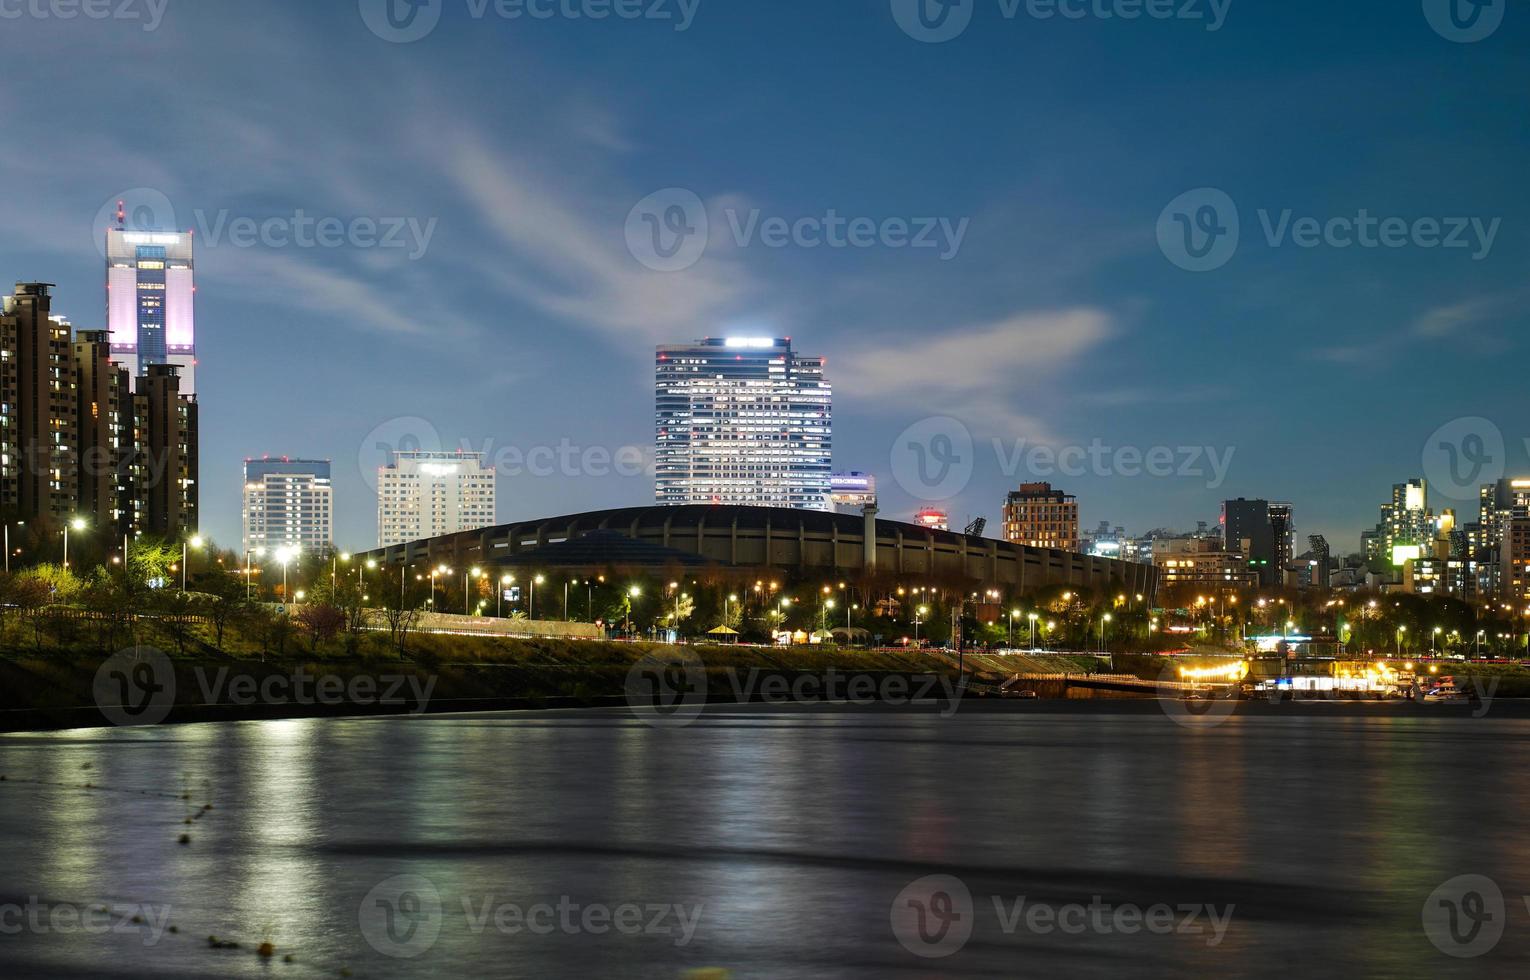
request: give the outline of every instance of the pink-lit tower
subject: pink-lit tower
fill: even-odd
[[[115,226],[106,230],[107,311],[112,357],[128,368],[135,382],[152,363],[178,366],[181,394],[194,394],[196,362],[194,316],[195,299],[193,237],[190,232],[128,229],[124,203],[119,201]]]

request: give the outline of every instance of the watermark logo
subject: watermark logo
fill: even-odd
[[[1219,269],[1230,261],[1238,249],[1241,233],[1239,212],[1232,198],[1225,192],[1216,188],[1204,187],[1183,193],[1161,211],[1157,224],[1157,236],[1160,249],[1173,264],[1187,271],[1200,273]]]
[[[335,250],[341,248],[406,250],[409,261],[417,261],[426,255],[438,224],[438,218],[421,219],[413,216],[353,216],[313,215],[299,207],[289,215],[269,215],[259,218],[247,215],[234,215],[226,208],[211,214],[200,208],[194,211],[199,240],[207,247],[257,248],[280,249],[290,248]]]
[[[952,718],[959,709],[967,688],[966,675],[954,680],[945,674],[890,675],[878,676],[856,673],[843,673],[832,667],[823,674],[802,673],[792,678],[753,667],[746,674],[735,670],[728,674],[734,700],[739,703],[761,702],[774,705],[795,704],[842,704],[861,707],[875,705],[901,707],[928,704],[938,707],[940,718]]]
[[[890,921],[893,934],[905,949],[921,958],[934,959],[948,957],[960,951],[970,939],[974,928],[974,902],[970,891],[962,879],[949,875],[930,875],[912,882],[897,894],[890,911]]]
[[[891,0],[891,9],[895,22],[909,37],[924,43],[937,44],[953,40],[965,32],[973,17],[976,0]]]
[[[932,502],[944,501],[956,497],[966,488],[973,474],[976,454],[971,431],[959,420],[946,415],[924,419],[906,428],[895,440],[891,453],[891,467],[895,480],[903,490],[916,499]]]
[[[708,212],[700,197],[688,189],[672,187],[657,191],[645,197],[631,209],[625,223],[625,237],[628,250],[637,261],[654,271],[665,272],[682,271],[696,264],[705,253],[709,240],[710,229]]]
[[[33,895],[24,904],[8,902],[0,904],[0,935],[9,936],[22,934],[39,935],[138,935],[143,947],[152,947],[158,944],[170,926],[171,907],[151,904],[105,904],[83,905],[65,902],[50,902]]]
[[[359,471],[363,479],[373,491],[377,491],[379,470],[391,464],[397,452],[440,452],[442,447],[441,437],[432,423],[420,417],[401,417],[388,420],[375,427],[361,442],[357,459]]]
[[[1502,431],[1490,420],[1480,417],[1467,417],[1454,420],[1440,427],[1426,441],[1422,454],[1423,472],[1430,486],[1452,499],[1465,500],[1476,498],[1481,485],[1498,481],[1506,473],[1506,446]]]
[[[1425,901],[1421,914],[1423,929],[1430,942],[1444,955],[1462,959],[1479,957],[1491,951],[1502,938],[1506,924],[1507,909],[1501,889],[1492,879],[1480,874],[1466,874],[1449,879],[1434,890]]]
[[[1177,724],[1190,729],[1209,729],[1217,727],[1232,717],[1237,708],[1235,687],[1245,672],[1241,663],[1224,669],[1210,668],[1181,670],[1174,666],[1167,667],[1159,676],[1160,692],[1157,701],[1166,716]]]
[[[157,725],[165,720],[175,703],[176,679],[172,663],[163,652],[152,647],[142,646],[118,651],[102,663],[96,673],[93,684],[93,697],[102,714],[111,724],[124,727]]]
[[[428,952],[438,939],[443,919],[441,896],[432,881],[421,875],[407,874],[388,878],[371,889],[363,899],[359,912],[360,930],[365,941],[377,952],[395,959],[414,959]]]
[[[391,43],[404,44],[420,40],[431,34],[439,24],[445,0],[359,0],[360,15],[370,31],[380,38]]]
[[[1423,12],[1430,26],[1445,39],[1457,43],[1475,43],[1491,37],[1501,27],[1507,8],[1507,0],[1423,0]]]
[[[634,715],[640,720],[653,727],[683,727],[693,723],[701,713],[707,700],[707,674],[703,660],[690,650],[670,653],[644,655],[629,671],[624,686],[626,700]]]
[[[933,216],[895,217],[846,216],[831,208],[820,214],[788,216],[766,214],[760,209],[724,208],[716,228],[737,248],[863,250],[876,248],[935,251],[941,261],[950,261],[958,255],[970,226],[970,219]],[[668,188],[645,197],[629,212],[624,229],[629,252],[644,266],[662,272],[682,271],[698,262],[709,246],[714,225],[700,197],[684,188]]]
[[[106,258],[106,231],[119,228],[119,213],[123,219],[120,227],[127,232],[137,234],[174,232],[178,228],[175,208],[166,194],[152,188],[139,187],[128,190],[112,197],[99,208],[92,223],[92,235],[95,246],[102,258]]]
[[[71,21],[81,17],[96,21],[109,20],[142,22],[143,32],[155,32],[161,26],[170,0],[0,0],[0,21],[22,19]]]
[[[1269,248],[1394,250],[1406,248],[1468,252],[1473,261],[1482,261],[1490,257],[1504,219],[1475,216],[1415,217],[1379,216],[1362,207],[1352,214],[1326,216],[1300,215],[1288,208],[1278,211],[1262,208],[1256,212],[1264,241]],[[1181,194],[1164,209],[1157,222],[1157,237],[1161,251],[1175,265],[1190,272],[1209,272],[1225,266],[1237,252],[1242,235],[1239,208],[1229,195],[1215,188],[1201,188]]]

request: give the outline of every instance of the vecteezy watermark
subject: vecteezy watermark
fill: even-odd
[[[564,436],[555,444],[521,445],[497,445],[493,439],[487,439],[475,445],[464,440],[454,449],[444,450],[438,431],[430,421],[417,417],[402,417],[379,424],[362,440],[357,457],[358,468],[367,484],[376,490],[379,471],[392,463],[396,453],[437,453],[449,458],[425,462],[421,465],[452,466],[457,458],[473,459],[475,466],[481,465],[508,479],[531,478],[600,478],[615,477],[629,479],[653,476],[655,471],[651,450],[635,445],[611,446],[578,444]]]
[[[288,214],[268,215],[237,215],[225,208],[212,212],[196,208],[192,213],[196,227],[189,233],[204,247],[260,248],[279,249],[394,249],[404,251],[411,261],[425,257],[440,219],[409,216],[351,216],[315,215],[300,207]],[[131,235],[181,234],[175,207],[164,193],[151,188],[134,188],[110,199],[97,210],[91,229],[98,249],[105,255],[107,229],[119,229]]]
[[[729,680],[734,698],[738,703],[757,702],[776,705],[843,704],[858,706],[879,705],[901,707],[922,703],[932,703],[939,707],[940,718],[951,718],[958,711],[967,686],[967,677],[955,680],[944,674],[894,675],[872,675],[861,673],[846,673],[830,668],[822,674],[801,674],[791,677],[753,667],[745,673],[729,671]]]
[[[971,481],[976,461],[976,452],[972,434],[964,422],[949,416],[937,416],[914,423],[900,433],[893,443],[890,462],[896,483],[916,499],[935,502],[951,499],[959,495]]]
[[[705,664],[699,656],[689,650],[678,650],[672,653],[653,653],[643,656],[629,671],[624,683],[625,698],[634,716],[650,726],[662,728],[688,726],[700,715],[707,701],[708,678]]]
[[[176,210],[167,195],[157,189],[141,187],[125,191],[110,198],[100,206],[94,217],[91,228],[92,240],[101,257],[106,258],[107,230],[116,229],[135,234],[174,232],[178,229]]]
[[[438,453],[442,451],[442,440],[438,431],[430,421],[419,417],[409,416],[390,419],[378,424],[361,440],[357,456],[358,469],[363,479],[374,492],[378,487],[378,472],[394,463],[397,453]]]
[[[1033,444],[1024,437],[1007,442],[997,437],[990,442],[996,468],[1008,479],[1095,476],[1125,478],[1196,479],[1205,481],[1207,489],[1219,489],[1227,479],[1237,447],[1193,446],[1112,446],[1097,438],[1088,443],[1057,446]],[[914,498],[932,503],[956,498],[970,482],[979,455],[969,428],[962,422],[947,415],[925,419],[906,428],[894,441],[891,452],[891,470],[898,485]]]
[[[1501,941],[1507,922],[1507,907],[1501,888],[1492,879],[1480,874],[1466,874],[1451,878],[1433,890],[1426,900],[1421,911],[1423,929],[1430,942],[1445,955],[1461,959],[1475,958],[1489,953]],[[1525,897],[1526,908],[1530,911],[1530,897]]]
[[[1485,260],[1491,253],[1502,224],[1502,218],[1376,216],[1363,207],[1354,214],[1326,217],[1298,215],[1289,208],[1276,213],[1264,208],[1256,212],[1266,245],[1272,249],[1290,245],[1303,249],[1417,249],[1468,251],[1473,262]],[[1231,260],[1239,248],[1242,226],[1238,206],[1228,194],[1216,188],[1205,187],[1186,192],[1169,203],[1158,217],[1156,232],[1161,252],[1175,265],[1190,272],[1206,272],[1221,268]]]
[[[1232,0],[997,0],[998,13],[1007,22],[1023,16],[1039,21],[1123,20],[1130,21],[1145,19],[1162,21],[1177,20],[1203,24],[1206,31],[1215,33],[1224,25]],[[910,38],[926,43],[943,43],[961,36],[971,24],[979,0],[890,0],[893,19]]]
[[[201,704],[250,705],[408,705],[412,714],[425,713],[436,682],[435,676],[423,678],[411,673],[397,674],[315,675],[300,667],[290,674],[275,672],[256,674],[237,672],[227,665],[213,670],[198,665],[191,672]],[[120,651],[100,664],[93,683],[93,696],[102,715],[115,726],[155,725],[164,721],[175,704],[179,683],[173,664],[164,653],[151,647],[135,647]]]
[[[1429,436],[1423,448],[1422,459],[1424,475],[1432,488],[1452,499],[1467,500],[1477,498],[1481,486],[1501,480],[1507,468],[1505,440],[1502,431],[1491,420],[1480,417],[1464,417],[1446,423]]]
[[[464,0],[467,16],[474,21],[482,21],[489,17],[511,22],[561,20],[602,22],[607,20],[650,21],[670,24],[675,32],[684,32],[693,24],[701,0]],[[381,39],[394,43],[411,43],[429,36],[440,22],[447,0],[358,0],[361,18],[370,31]]]
[[[705,908],[702,904],[622,902],[618,903],[586,902],[567,894],[531,902],[509,902],[494,894],[462,895],[459,903],[445,904],[435,883],[423,876],[410,874],[391,877],[370,890],[359,908],[359,924],[364,939],[374,950],[393,958],[414,959],[428,952],[436,943],[447,911],[459,908],[468,931],[476,937],[490,932],[505,936],[572,936],[667,937],[677,949],[687,947],[694,938]]]
[[[1031,445],[1024,439],[1016,439],[1007,449],[998,438],[993,442],[1001,473],[1011,478],[1021,475],[1044,478],[1058,475],[1075,478],[1092,475],[1097,477],[1205,479],[1207,490],[1219,489],[1226,481],[1237,447],[1191,446],[1111,446],[1096,438],[1087,445],[1069,445],[1058,447]]]
[[[942,262],[957,256],[970,226],[970,218],[928,217],[855,217],[842,215],[832,207],[820,215],[768,216],[760,209],[723,208],[720,222],[711,216],[697,193],[683,188],[667,188],[646,196],[630,210],[623,228],[628,250],[644,267],[663,272],[681,271],[695,264],[706,253],[714,230],[724,230],[735,248],[860,250],[876,248],[899,250],[934,250]]]
[[[1096,936],[1124,935],[1193,936],[1210,948],[1222,944],[1237,907],[1231,904],[1157,902],[1149,904],[1109,901],[1096,894],[1087,902],[1058,903],[1032,900],[1023,895],[1006,897],[997,894],[989,896],[999,931],[1008,936],[1023,932],[1033,935]],[[892,932],[904,949],[925,959],[944,958],[961,951],[975,931],[977,907],[966,883],[952,875],[931,875],[912,882],[898,893],[889,912]]]
[[[22,934],[43,935],[138,935],[146,948],[157,945],[169,927],[171,906],[146,903],[77,904],[73,903],[45,901],[33,895],[24,904],[11,902],[0,903],[0,935],[10,936]]]
[[[104,661],[97,670],[93,683],[93,698],[105,718],[115,726],[157,725],[166,719],[175,702],[176,677],[173,665],[164,653],[152,647],[143,646],[122,649]]]
[[[0,0],[0,20],[15,20],[22,19],[71,21],[81,18],[98,21],[114,20],[140,23],[142,32],[153,32],[160,28],[170,0]]]
[[[226,208],[209,215],[203,208],[194,211],[200,242],[207,247],[219,247],[225,243],[232,248],[305,249],[405,249],[411,262],[426,255],[438,223],[435,217],[423,220],[410,216],[355,216],[346,218],[312,215],[299,207],[292,214],[261,217],[235,216]]]
[[[1423,12],[1430,26],[1445,39],[1458,43],[1475,43],[1492,36],[1502,25],[1507,9],[1508,0],[1423,0]]]

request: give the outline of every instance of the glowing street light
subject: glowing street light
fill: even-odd
[[[87,524],[83,517],[75,517],[64,525],[63,532],[63,565],[66,570],[69,566],[68,550],[69,544],[69,533],[71,528],[77,532],[82,532],[86,529]]]

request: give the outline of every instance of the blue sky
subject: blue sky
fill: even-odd
[[[927,44],[899,28],[891,0],[755,3],[700,0],[685,31],[672,19],[475,17],[469,0],[441,0],[436,29],[415,43],[392,43],[367,28],[358,3],[168,1],[152,31],[150,0],[129,0],[138,20],[62,18],[35,0],[0,22],[10,149],[0,156],[10,222],[0,246],[0,277],[57,282],[56,309],[81,327],[101,326],[105,298],[95,230],[99,210],[125,192],[197,232],[204,530],[237,544],[241,459],[271,453],[334,459],[339,544],[361,548],[375,541],[375,503],[365,477],[382,443],[402,434],[501,453],[500,519],[511,520],[652,501],[649,478],[602,472],[598,454],[552,475],[517,473],[508,450],[652,447],[652,345],[732,332],[790,336],[802,352],[827,354],[836,392],[835,464],[878,474],[887,516],[906,516],[929,494],[900,485],[899,434],[929,418],[955,418],[972,438],[971,474],[946,502],[956,518],[997,515],[1006,489],[1030,476],[1003,463],[1016,444],[1136,449],[1202,447],[1233,455],[1225,478],[1107,473],[1052,478],[1079,496],[1085,526],[1107,519],[1136,531],[1215,518],[1221,498],[1242,495],[1294,501],[1300,533],[1320,532],[1350,551],[1394,482],[1425,473],[1431,433],[1462,416],[1488,419],[1506,439],[1508,470],[1526,471],[1524,361],[1529,16],[1514,7],[1489,38],[1462,44],[1433,29],[1420,1],[1231,3],[1218,31],[1204,20],[1006,17],[1000,0],[971,0],[971,24],[953,41]],[[761,218],[941,219],[965,230],[958,248],[769,246],[731,231],[757,209]],[[1264,220],[1355,218],[1361,209],[1381,219],[1479,219],[1492,248],[1340,247],[1268,240]],[[712,230],[704,255],[683,271],[654,272],[629,251],[626,226],[640,200],[674,187],[701,199]],[[1190,273],[1169,260],[1157,234],[1169,202],[1201,187],[1224,191],[1241,221],[1237,252],[1219,269]],[[404,220],[403,247],[238,242],[228,233],[237,219],[291,223],[298,210],[311,218]]]

